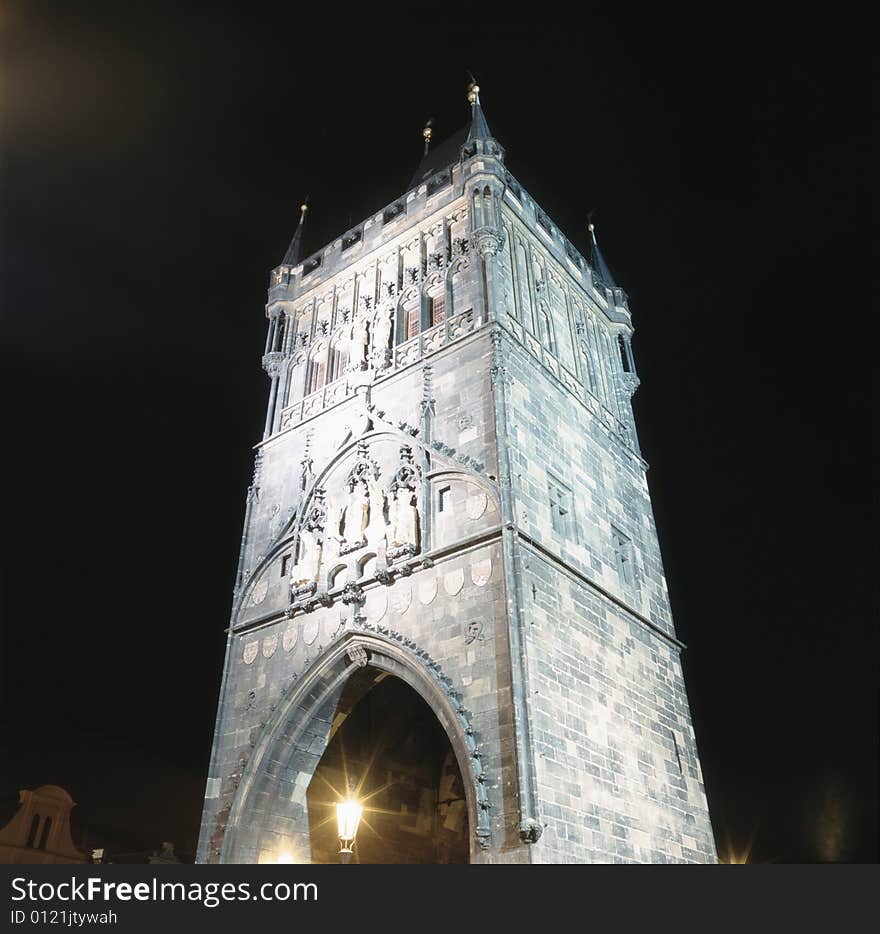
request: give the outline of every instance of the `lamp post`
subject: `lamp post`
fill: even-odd
[[[337,813],[338,835],[340,842],[340,862],[345,864],[350,863],[354,844],[363,809],[362,805],[355,798],[351,790],[346,800],[337,803],[336,808]]]

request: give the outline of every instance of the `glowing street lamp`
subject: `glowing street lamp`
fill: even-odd
[[[337,813],[338,833],[340,844],[340,863],[350,863],[353,850],[353,846],[363,811],[363,807],[354,797],[351,792],[345,801],[337,802],[336,809]]]

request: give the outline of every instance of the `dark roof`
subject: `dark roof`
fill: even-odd
[[[305,211],[301,209],[301,215],[295,232],[282,261],[281,265],[288,266],[294,266],[298,264],[300,257],[301,250],[302,230],[304,225]]]
[[[618,288],[610,271],[598,246],[595,234],[595,231],[591,231],[592,244],[591,249],[591,265],[594,270],[609,288]]]
[[[410,189],[416,186],[428,178],[459,161],[461,154],[461,150],[468,138],[469,126],[465,126],[430,150],[421,161],[408,187]]]
[[[481,107],[478,96],[472,108],[472,120],[469,133],[467,139],[468,142],[479,139],[488,139],[492,137],[491,133]]]

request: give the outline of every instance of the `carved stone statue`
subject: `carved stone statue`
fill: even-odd
[[[367,357],[369,338],[369,323],[365,317],[359,317],[352,325],[349,347],[349,363],[350,369],[356,371],[367,367]]]
[[[326,532],[322,552],[324,560],[329,560],[339,555],[342,539],[341,529],[344,507],[331,500],[328,506]]]
[[[387,310],[380,310],[375,318],[372,345],[373,351],[377,353],[380,363],[385,363],[385,355],[390,341],[393,324],[391,316]]]
[[[318,532],[303,528],[300,533],[300,549],[299,558],[291,572],[291,583],[295,588],[304,585],[317,582],[321,561],[322,545]]]
[[[364,532],[367,526],[369,514],[370,502],[365,483],[357,482],[353,485],[344,514],[342,535],[347,544],[351,545],[364,540]]]
[[[389,517],[388,544],[392,549],[404,547],[417,547],[418,512],[415,493],[402,487],[396,493],[389,506]]]
[[[384,535],[386,530],[386,525],[384,516],[386,499],[386,495],[378,480],[371,477],[367,480],[369,491],[369,521],[366,531],[366,538],[371,544],[376,545]]]

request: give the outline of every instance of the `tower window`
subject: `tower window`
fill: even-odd
[[[282,311],[275,320],[275,325],[274,340],[272,348],[273,352],[280,352],[283,350],[287,319],[286,315]]]
[[[631,540],[616,528],[612,528],[612,540],[619,577],[622,584],[628,586],[632,585],[634,581],[632,544]]]
[[[344,374],[348,361],[348,355],[347,346],[343,340],[337,340],[334,344],[331,352],[329,377],[328,382],[332,382],[340,378]]]
[[[438,513],[442,513],[449,508],[448,507],[450,499],[451,487],[449,486],[445,486],[438,491],[438,507],[437,509]]]
[[[52,817],[46,817],[43,827],[38,848],[42,851],[46,849],[49,834],[52,824]]]
[[[35,814],[32,819],[27,840],[26,846],[30,848],[35,846],[36,838],[40,820],[39,814]]]
[[[429,298],[430,306],[430,318],[432,327],[443,323],[445,316],[445,294],[439,293]]]
[[[623,372],[627,373],[631,372],[629,357],[627,350],[626,341],[623,335],[618,335],[618,349],[619,349]]]
[[[419,334],[419,310],[416,306],[415,308],[406,309],[406,340],[410,340]]]
[[[573,513],[572,490],[551,475],[548,479],[548,487],[551,516],[551,526],[554,532],[565,538],[571,537],[573,530]]]
[[[680,774],[684,774],[683,765],[678,741],[678,737],[675,731],[670,729],[676,759]]]
[[[323,359],[319,361],[317,358],[312,358],[309,363],[306,390],[306,395],[316,392],[324,386],[326,377],[326,365]]]
[[[555,354],[555,343],[552,330],[551,321],[545,309],[540,312],[541,341],[550,352]]]
[[[281,569],[280,576],[285,579],[289,574],[291,566],[290,564],[292,555],[289,553],[282,556],[281,561]]]

